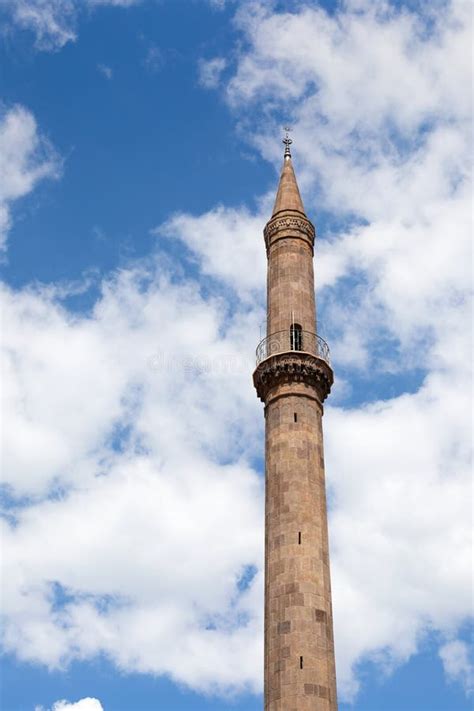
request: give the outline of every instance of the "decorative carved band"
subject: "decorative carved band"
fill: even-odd
[[[333,371],[325,360],[305,353],[295,351],[272,356],[261,362],[254,372],[253,377],[255,387],[260,400],[266,402],[270,392],[279,386],[294,383],[303,383],[314,388],[319,399],[322,404],[330,391],[333,381]]]
[[[283,213],[282,215],[272,219],[267,224],[264,229],[264,235],[266,246],[268,247],[271,239],[277,232],[290,230],[301,233],[304,239],[308,240],[312,246],[314,244],[315,234],[315,229],[312,223],[307,219],[301,215],[297,214],[297,215],[289,213],[285,214]]]

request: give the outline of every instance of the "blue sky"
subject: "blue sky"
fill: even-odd
[[[470,105],[465,89],[470,22],[469,3],[397,4],[351,0],[345,3],[285,2],[13,0],[0,4],[0,216],[5,410],[2,503],[3,612],[1,704],[5,711],[188,711],[262,708],[262,412],[251,385],[253,358],[265,312],[265,258],[262,229],[270,213],[282,156],[281,127],[292,123],[294,162],[307,211],[317,228],[316,272],[319,330],[330,343],[337,381],[326,408],[325,430],[338,681],[341,711],[465,711],[472,703],[469,381],[470,329],[469,143]]]

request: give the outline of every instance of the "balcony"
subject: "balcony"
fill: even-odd
[[[263,361],[273,356],[278,354],[298,351],[299,352],[312,355],[323,360],[330,366],[330,354],[328,345],[325,340],[315,333],[299,330],[293,328],[287,330],[274,333],[263,339],[259,344],[256,350],[256,358],[257,366]]]

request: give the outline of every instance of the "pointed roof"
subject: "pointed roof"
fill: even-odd
[[[273,210],[272,217],[277,213],[283,210],[295,210],[305,214],[304,208],[293,167],[289,147],[286,148],[283,166],[281,173],[277,194]]]

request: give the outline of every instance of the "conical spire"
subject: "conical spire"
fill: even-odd
[[[273,211],[272,217],[282,210],[295,210],[305,214],[304,208],[297,183],[291,159],[290,146],[292,142],[288,135],[289,129],[285,129],[287,134],[283,140],[285,146],[284,161]]]

